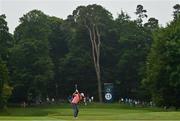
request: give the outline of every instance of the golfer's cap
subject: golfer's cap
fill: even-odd
[[[80,95],[84,97],[84,93],[80,93]]]

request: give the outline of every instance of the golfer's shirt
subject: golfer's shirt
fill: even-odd
[[[80,95],[78,94],[74,94],[73,97],[73,99],[71,103],[76,104],[80,101]]]

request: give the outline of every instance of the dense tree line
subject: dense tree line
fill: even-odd
[[[40,99],[44,100],[48,97],[57,99],[66,99],[68,95],[74,91],[74,85],[78,84],[78,89],[84,91],[86,95],[93,95],[95,99],[101,102],[103,101],[103,83],[109,82],[114,84],[115,88],[115,101],[122,97],[144,100],[148,101],[152,100],[159,106],[174,106],[179,107],[180,95],[180,50],[180,38],[179,34],[180,30],[180,9],[179,4],[175,5],[173,14],[174,20],[165,27],[159,27],[157,18],[148,17],[147,10],[144,9],[142,5],[138,5],[135,12],[137,16],[137,20],[132,20],[128,14],[122,11],[117,18],[113,18],[111,13],[101,6],[95,5],[81,6],[77,7],[65,20],[47,15],[38,10],[32,10],[20,18],[20,23],[16,28],[12,36],[8,31],[7,23],[5,20],[5,15],[0,16],[0,73],[0,104],[1,108],[5,105],[7,101],[17,103],[24,101],[33,102]],[[142,19],[148,18],[146,24]]]
[[[13,39],[12,35],[8,32],[7,22],[5,20],[6,16],[3,14],[4,15],[0,15],[0,109],[4,108],[6,103],[7,103],[8,97],[11,95],[12,87],[9,86],[9,83],[10,79],[8,71],[9,63],[8,64],[9,60],[10,48],[12,47]]]
[[[165,28],[159,30],[154,36],[154,41],[152,45],[150,53],[148,54],[146,76],[145,80],[143,82],[148,89],[150,91],[152,95],[152,99],[154,100],[157,105],[161,106],[166,105],[167,107],[174,106],[179,107],[180,105],[179,103],[180,99],[180,48],[180,34],[179,36],[180,28],[180,17],[172,22]]]

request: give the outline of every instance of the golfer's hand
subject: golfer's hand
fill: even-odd
[[[75,92],[78,92],[77,88]]]

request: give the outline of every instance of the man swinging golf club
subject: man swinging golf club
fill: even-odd
[[[84,93],[79,93],[79,91],[77,89],[77,85],[75,85],[76,90],[73,94],[72,97],[72,101],[71,102],[74,114],[74,118],[78,119],[76,118],[78,118],[79,109],[78,108],[78,104],[84,97]]]

